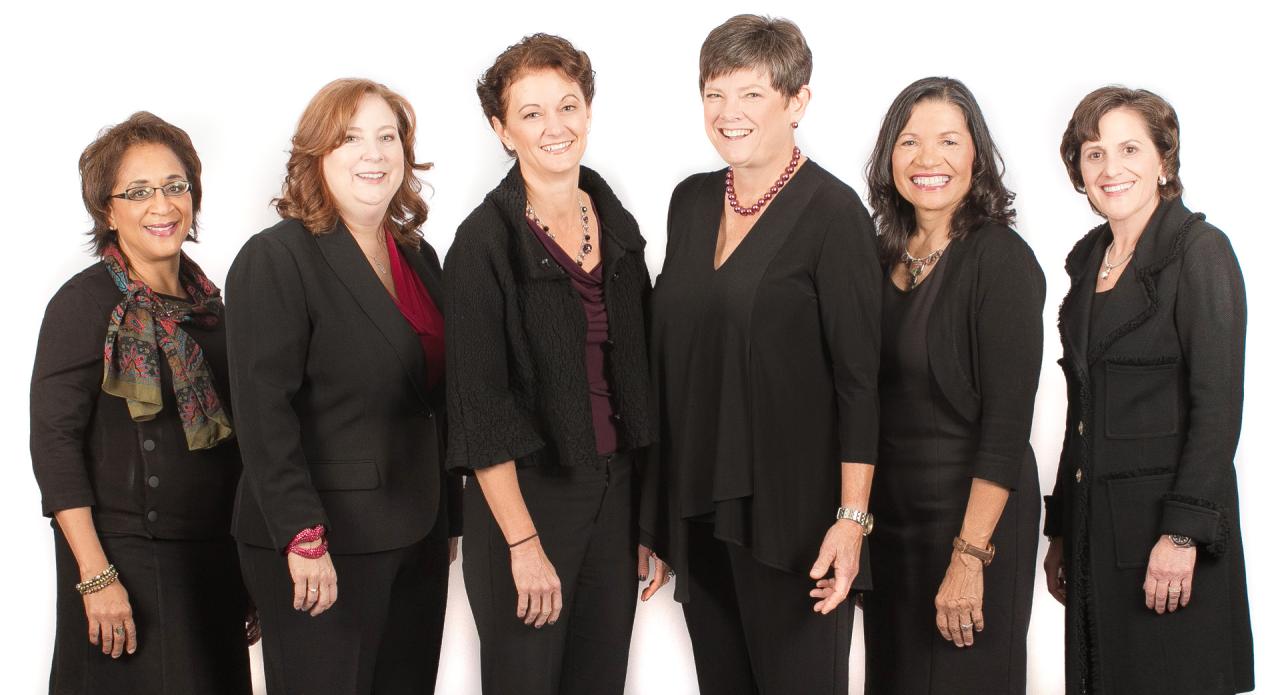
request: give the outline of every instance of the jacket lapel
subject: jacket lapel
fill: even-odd
[[[351,294],[361,309],[388,342],[420,399],[426,404],[425,359],[416,336],[394,302],[373,271],[360,248],[343,222],[340,219],[332,232],[313,237],[334,273]]]
[[[1180,251],[1182,232],[1188,220],[1194,216],[1182,205],[1180,198],[1169,201],[1161,201],[1139,240],[1129,267],[1117,283],[1101,317],[1097,335],[1089,337],[1088,364],[1092,365],[1117,341],[1137,329],[1154,316],[1159,310],[1156,282],[1156,277]],[[1095,250],[1094,268],[1100,264],[1100,250]]]

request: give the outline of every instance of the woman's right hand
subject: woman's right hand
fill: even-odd
[[[314,617],[319,615],[331,607],[336,601],[338,596],[336,571],[328,552],[316,559],[308,559],[294,553],[287,553],[287,561],[294,588],[293,605],[294,610],[307,611]],[[313,547],[322,542],[317,540],[309,543],[303,543],[301,547]]]
[[[544,552],[538,537],[510,548],[512,574],[518,596],[516,614],[525,624],[538,628],[548,624],[554,624],[559,618],[562,608],[561,582],[551,562]]]
[[[1052,596],[1062,604],[1066,605],[1066,569],[1064,555],[1063,540],[1061,536],[1051,537],[1043,567],[1045,572],[1048,591]]]
[[[89,643],[101,646],[103,654],[108,654],[114,659],[118,658],[124,653],[134,654],[137,648],[137,633],[127,592],[121,582],[118,580],[103,589],[83,596],[88,626]]]

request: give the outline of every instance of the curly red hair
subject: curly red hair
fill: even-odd
[[[382,98],[395,114],[407,170],[402,183],[389,204],[384,225],[398,243],[417,249],[422,239],[421,227],[427,219],[428,207],[421,194],[422,183],[412,172],[429,170],[433,164],[414,160],[416,118],[413,108],[406,99],[382,84],[365,79],[344,78],[328,83],[313,97],[300,118],[294,135],[281,195],[271,201],[283,219],[299,219],[312,234],[328,233],[336,225],[339,215],[332,196],[325,184],[322,166],[323,158],[339,146],[362,98],[369,93]]]

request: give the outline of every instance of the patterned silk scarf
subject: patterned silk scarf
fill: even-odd
[[[102,258],[123,298],[111,314],[104,347],[103,392],[126,399],[131,417],[136,421],[151,421],[162,408],[161,377],[158,353],[163,353],[170,367],[173,390],[189,450],[208,449],[231,437],[233,433],[231,423],[214,387],[212,375],[198,344],[179,325],[189,321],[204,326],[214,326],[219,321],[223,308],[219,290],[184,253],[180,258],[179,281],[192,300],[192,304],[166,302],[144,283],[129,279],[122,253],[114,243],[104,251]]]

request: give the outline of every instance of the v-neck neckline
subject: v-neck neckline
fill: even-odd
[[[771,213],[777,205],[783,194],[795,185],[801,171],[808,169],[811,162],[807,157],[787,183],[761,212],[757,213],[757,218],[755,222],[739,242],[737,246],[717,265],[716,258],[722,232],[727,233],[727,216],[731,210],[726,211],[723,193],[717,198],[718,213],[711,248],[711,263],[713,275],[719,274],[743,248],[753,236],[760,236],[754,233],[772,217]]]

